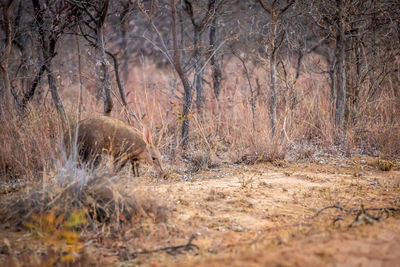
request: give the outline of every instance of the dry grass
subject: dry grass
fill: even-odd
[[[67,218],[76,210],[83,210],[89,222],[86,226],[87,230],[97,231],[101,229],[107,233],[111,234],[119,230],[123,224],[137,223],[144,219],[150,218],[154,223],[165,222],[167,218],[167,209],[160,198],[153,197],[151,192],[145,191],[128,175],[122,171],[118,173],[114,173],[108,164],[103,164],[94,170],[90,170],[86,168],[77,168],[74,160],[70,159],[64,164],[55,164],[56,167],[45,171],[41,182],[28,186],[22,191],[7,198],[2,201],[0,220],[4,226],[13,227],[21,227],[32,218],[32,214],[36,216],[50,213]]]
[[[87,253],[85,242],[92,240],[102,240],[106,238],[127,239],[134,239],[138,247],[146,243],[144,239],[153,231],[164,228],[171,205],[167,205],[164,197],[156,196],[151,189],[143,187],[141,181],[130,177],[131,170],[126,168],[115,174],[112,159],[105,160],[95,169],[90,169],[89,166],[77,167],[76,159],[72,157],[67,160],[54,160],[52,165],[48,165],[43,169],[41,181],[29,184],[17,193],[1,196],[0,219],[2,230],[13,232],[25,229],[30,230],[32,234],[40,239],[41,252],[19,254],[13,251],[12,245],[7,245],[8,257],[6,261],[12,266],[21,266],[25,264],[32,266],[64,266],[72,263],[76,266],[84,266],[96,263],[96,259]]]
[[[8,118],[1,122],[0,133],[0,181],[6,182],[18,179],[23,179],[29,181],[37,179],[46,164],[50,163],[57,153],[58,147],[58,142],[60,135],[60,129],[56,113],[52,110],[44,108],[39,108],[34,111],[29,112],[23,117],[10,113]]]
[[[313,150],[322,149],[330,153],[364,153],[384,157],[392,157],[398,154],[400,147],[397,136],[400,128],[400,111],[394,96],[383,92],[377,100],[373,102],[366,96],[361,94],[358,104],[360,108],[354,111],[348,120],[345,138],[339,146],[334,145],[335,138],[334,121],[330,105],[330,92],[325,76],[303,74],[293,86],[295,100],[290,98],[282,81],[277,113],[277,134],[275,138],[271,138],[268,110],[268,76],[265,69],[250,65],[252,76],[258,79],[260,86],[255,86],[255,114],[254,121],[251,113],[250,96],[247,81],[241,70],[241,65],[233,59],[225,65],[225,76],[219,101],[215,100],[210,83],[205,83],[205,105],[201,116],[194,106],[190,118],[190,145],[188,149],[189,154],[207,154],[212,162],[237,162],[249,155],[256,158],[273,159],[285,158],[289,152],[294,150],[298,158],[312,158]],[[155,68],[152,64],[146,64],[133,69],[126,89],[130,93],[129,98],[130,106],[156,134],[156,139],[162,152],[170,162],[180,161],[180,119],[182,92],[179,80],[169,72]],[[306,143],[310,144],[310,148],[297,150],[293,148]],[[98,105],[97,108],[100,113],[102,107]],[[115,114],[123,114],[116,109]]]
[[[335,136],[328,84],[324,76],[304,74],[294,83],[293,71],[288,67],[286,80],[281,76],[280,85],[284,90],[279,90],[277,117],[277,135],[271,138],[268,110],[268,76],[265,69],[251,64],[248,67],[252,75],[255,98],[255,118],[252,117],[248,84],[241,70],[241,65],[233,59],[226,63],[225,74],[219,101],[215,99],[211,86],[209,72],[205,77],[205,105],[201,117],[194,106],[190,118],[190,144],[185,154],[180,148],[181,123],[180,116],[183,93],[178,78],[169,70],[156,68],[154,64],[146,63],[141,66],[133,67],[126,85],[128,96],[129,109],[137,114],[153,133],[153,139],[160,150],[165,163],[177,166],[183,163],[189,163],[189,171],[211,168],[224,163],[239,163],[252,164],[256,162],[268,161],[273,162],[281,159],[313,161],[318,153],[337,155],[366,154],[390,159],[399,154],[400,146],[398,135],[400,128],[400,112],[398,102],[392,92],[384,89],[377,99],[372,102],[366,94],[360,94],[357,108],[348,119],[346,133],[340,145],[334,145]],[[43,100],[47,104],[43,107],[32,104],[30,112],[22,119],[16,114],[10,117],[0,130],[0,179],[6,183],[18,179],[31,180],[39,180],[44,167],[51,165],[53,160],[59,157],[61,133],[60,123],[51,104],[51,100],[49,96]],[[103,112],[102,102],[97,98],[95,74],[88,67],[83,74],[84,80],[83,102],[81,118],[92,117]],[[71,122],[76,122],[78,87],[72,80],[61,84],[60,92]],[[118,117],[136,127],[141,128],[129,113],[124,112],[116,98],[113,116]],[[293,87],[293,99],[286,89],[287,84]],[[6,184],[2,187],[13,188]]]

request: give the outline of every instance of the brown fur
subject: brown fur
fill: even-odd
[[[152,144],[150,138],[150,134],[147,128],[144,129],[143,136],[130,126],[117,119],[105,116],[90,118],[83,120],[78,123],[78,134],[77,141],[79,158],[82,162],[94,164],[96,166],[99,162],[102,154],[107,154],[114,157],[115,163],[119,165],[119,168],[123,167],[128,161],[131,162],[135,176],[139,176],[138,167],[138,162],[146,162],[155,168],[161,176],[163,173],[159,152]],[[64,140],[68,155],[70,154],[72,142],[70,137],[75,135],[76,125],[71,128],[71,135],[68,131],[64,135]]]

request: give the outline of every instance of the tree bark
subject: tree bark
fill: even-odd
[[[179,4],[179,9],[178,7],[177,13],[179,24],[179,33],[180,37],[179,39],[179,43],[178,47],[183,48],[184,46],[184,31],[185,27],[184,20],[182,12],[184,4],[183,2],[185,2],[182,0],[178,0]],[[184,49],[180,49],[180,59],[183,60],[185,59],[185,51]],[[186,64],[186,62],[183,62],[183,64]]]
[[[344,129],[346,96],[347,88],[346,58],[346,42],[345,29],[344,6],[341,0],[338,1],[340,13],[339,18],[340,19],[339,26],[339,33],[337,37],[337,44],[338,48],[337,59],[337,64],[338,69],[337,73],[337,88],[336,90],[337,94],[336,101],[335,124],[336,128],[342,133]]]
[[[123,6],[123,10],[121,13],[120,19],[121,31],[121,46],[123,57],[122,68],[122,72],[123,80],[126,84],[127,83],[129,78],[129,68],[130,50],[128,44],[128,30],[129,20],[127,19],[130,9],[130,1],[129,1],[124,5]]]
[[[102,82],[102,89],[104,93],[104,115],[109,116],[111,112],[113,107],[112,92],[111,82],[109,73],[108,68],[108,62],[106,57],[104,41],[103,25],[106,17],[109,4],[109,0],[106,0],[102,9],[102,13],[100,15],[96,25],[96,34],[97,48],[99,53],[100,67],[102,74],[101,78]]]
[[[335,83],[336,72],[335,67],[336,63],[336,59],[335,55],[331,55],[328,57],[330,57],[328,73],[330,81],[330,116],[332,122],[335,115],[335,104],[336,98],[335,93],[336,81]]]
[[[182,149],[186,149],[188,141],[189,131],[189,116],[191,108],[192,98],[192,88],[186,75],[183,71],[181,65],[180,52],[179,54],[177,33],[176,20],[177,14],[176,16],[175,0],[171,0],[172,29],[173,41],[174,62],[174,66],[180,78],[183,85],[184,91],[184,99],[182,115]]]
[[[273,28],[273,34],[269,45],[270,55],[270,86],[269,107],[270,114],[271,130],[272,136],[275,136],[276,126],[276,106],[277,98],[276,89],[277,85],[276,72],[276,46],[275,44],[276,40],[277,26],[277,22],[275,22]]]
[[[6,37],[6,46],[3,55],[1,56],[0,67],[1,75],[3,83],[2,86],[2,91],[1,89],[0,94],[2,105],[2,109],[0,109],[0,117],[6,110],[10,112],[13,105],[13,101],[11,92],[11,88],[8,69],[9,55],[10,57],[12,42],[12,28],[9,15],[9,10],[13,0],[9,0],[7,1],[2,1],[1,4],[3,12],[3,20]]]
[[[195,74],[194,74],[196,94],[196,108],[200,116],[200,118],[203,118],[204,99],[203,86],[204,67],[203,69],[204,61],[204,59],[202,46],[201,41],[201,34],[200,30],[198,26],[194,26],[194,40],[193,44],[195,49],[194,55],[195,65]]]
[[[372,28],[372,33],[370,38],[371,48],[371,52],[370,50],[372,62],[368,62],[369,83],[369,87],[368,92],[369,96],[373,99],[375,98],[376,86],[377,82],[376,81],[376,71],[375,66],[376,62],[373,62],[373,61],[377,59],[377,44],[375,31],[375,27]],[[373,17],[370,25],[375,25],[373,24],[377,22],[376,21]]]
[[[220,62],[218,57],[218,53],[216,53],[211,56],[210,63],[212,70],[213,86],[214,94],[217,100],[219,99],[220,91],[220,86],[222,79],[221,62]],[[217,35],[217,19],[215,15],[211,21],[210,32],[209,36],[211,52],[215,49],[216,49]]]

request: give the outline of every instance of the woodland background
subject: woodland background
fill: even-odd
[[[321,154],[346,156],[360,154],[394,158],[400,153],[400,2],[392,0],[372,1],[339,0],[297,1],[173,0],[135,1],[31,0],[1,0],[0,59],[1,76],[0,133],[0,173],[3,181],[18,178],[33,179],[60,154],[62,133],[72,123],[82,118],[105,114],[121,118],[139,129],[142,123],[151,128],[154,140],[168,164],[197,159],[207,162],[235,162],[282,159],[299,160]]]

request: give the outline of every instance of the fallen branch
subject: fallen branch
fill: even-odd
[[[344,208],[336,204],[334,205],[328,206],[321,209],[315,214],[314,218],[318,216],[324,211],[328,209],[335,208],[340,210],[341,212],[342,210],[343,212]]]
[[[357,212],[356,218],[354,220],[348,227],[350,227],[362,224],[363,223],[369,224],[373,224],[374,221],[381,221],[382,217],[383,216],[378,216],[376,217],[367,213],[366,210],[363,205],[361,205],[361,209]]]
[[[161,248],[153,250],[146,250],[138,252],[135,252],[130,255],[134,258],[135,258],[140,254],[149,254],[163,251],[171,255],[175,255],[182,254],[184,250],[185,251],[191,251],[189,250],[199,249],[199,247],[191,242],[198,236],[196,234],[192,234],[188,241],[186,245],[170,246]]]
[[[362,206],[358,209],[353,209],[345,208],[339,205],[339,204],[335,204],[333,205],[327,206],[317,211],[314,217],[315,218],[320,215],[324,211],[328,209],[336,209],[341,211],[342,212],[346,212],[348,216],[352,214],[356,214],[354,221],[350,224],[347,226],[350,227],[364,223],[371,224],[375,221],[377,221],[378,222],[382,220],[383,216],[384,213],[388,214],[391,212],[396,212],[400,211],[400,207],[394,207],[390,206],[382,207],[378,207],[364,208],[363,204],[360,205]],[[366,211],[379,211],[382,213],[378,216],[375,216],[371,214],[370,214]],[[334,223],[340,220],[344,220],[342,216],[338,216],[338,217],[334,219]]]

